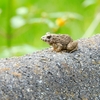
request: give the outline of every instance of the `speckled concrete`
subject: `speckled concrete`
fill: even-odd
[[[3,59],[0,60],[0,100],[100,100],[100,34],[99,34],[87,39],[81,39],[77,42],[79,42],[78,46],[78,50],[72,53],[61,52],[57,53],[53,51],[53,53],[50,49],[46,49],[41,51],[35,52],[32,54],[28,54],[24,56],[20,57],[15,57]]]

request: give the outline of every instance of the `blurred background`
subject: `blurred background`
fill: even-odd
[[[15,56],[19,56],[35,52],[36,51],[40,50],[49,46],[48,44],[44,42],[40,39],[46,32],[50,32],[59,34],[60,33],[65,34],[69,34],[74,40],[82,38],[86,38],[96,34],[100,33],[100,0],[47,0],[49,1],[45,0],[0,0],[0,58],[10,57]]]

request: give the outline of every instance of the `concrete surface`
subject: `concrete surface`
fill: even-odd
[[[100,34],[99,34],[87,39],[82,39],[78,40],[78,50],[72,53],[62,52],[57,52],[59,53],[50,50],[50,48],[40,51],[35,52],[32,54],[28,54],[24,56],[20,57],[15,57],[3,59],[0,59],[0,100],[100,100]]]

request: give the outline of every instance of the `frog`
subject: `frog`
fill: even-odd
[[[46,34],[41,37],[41,41],[42,40],[47,43],[51,46],[53,51],[59,52],[64,51],[69,52],[73,52],[77,50],[78,48],[78,41],[73,41],[73,39],[67,34],[57,34],[49,32],[46,33]]]

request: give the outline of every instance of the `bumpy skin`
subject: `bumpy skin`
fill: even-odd
[[[52,46],[54,51],[59,52],[65,50],[68,52],[72,52],[76,50],[77,50],[78,44],[78,42],[77,41],[73,41],[71,37],[66,34],[52,34],[49,32],[47,32],[46,35],[42,36],[41,39],[46,42],[50,45]]]

